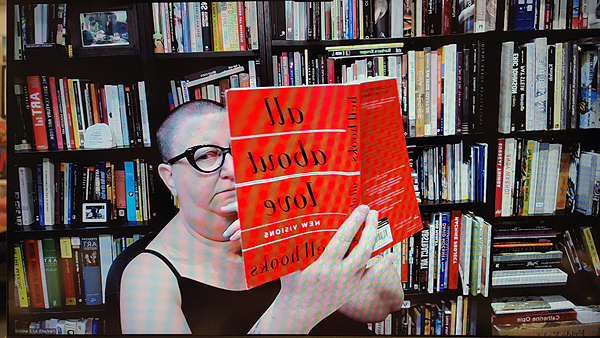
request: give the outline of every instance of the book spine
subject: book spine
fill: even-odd
[[[44,265],[46,277],[46,283],[50,308],[61,307],[63,304],[61,295],[60,274],[59,276],[58,258],[56,244],[56,240],[53,238],[44,238],[42,241]]]
[[[62,266],[62,273],[63,279],[65,305],[68,306],[76,305],[75,282],[74,278],[73,253],[72,255],[71,239],[68,237],[62,237],[59,239],[60,255]]]
[[[85,237],[81,239],[81,247],[80,251],[82,267],[84,287],[85,297],[85,304],[89,306],[98,305],[102,304],[103,300],[102,297],[102,289],[100,263],[100,256],[98,238],[96,237]]]
[[[16,289],[16,296],[18,300],[18,306],[21,308],[28,308],[30,305],[30,299],[28,295],[28,291],[29,287],[26,279],[25,262],[22,244],[17,243],[14,247],[14,281]]]
[[[25,257],[28,283],[31,293],[31,303],[34,308],[43,308],[45,307],[44,303],[43,288],[40,266],[39,262],[41,258],[39,254],[38,240],[29,239],[24,241]]]
[[[126,209],[127,221],[137,221],[136,206],[135,183],[134,163],[131,161],[124,161],[125,177],[126,199]]]
[[[30,111],[32,118],[36,147],[37,150],[48,150],[50,146],[48,138],[45,113],[43,103],[41,78],[38,76],[28,76],[27,79],[28,95]]]

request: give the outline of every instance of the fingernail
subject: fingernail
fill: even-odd
[[[237,232],[235,233],[230,237],[230,241],[236,241],[240,239],[241,237],[241,232]]]
[[[223,237],[230,237],[231,235],[231,229],[229,228],[225,230],[223,234]]]

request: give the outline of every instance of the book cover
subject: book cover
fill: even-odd
[[[61,294],[61,281],[59,271],[58,256],[56,244],[56,240],[53,238],[44,238],[42,241],[44,265],[46,277],[46,283],[50,308],[61,307],[63,304]]]
[[[363,203],[380,212],[379,239],[373,254],[378,254],[422,228],[412,181],[401,121],[392,113],[399,110],[396,79],[387,79],[350,85],[309,86],[292,88],[233,89],[227,92],[228,110],[231,117],[232,152],[234,157],[248,160],[236,163],[235,173],[242,235],[242,246],[248,286],[256,286],[307,266],[318,257],[339,226],[353,209]],[[253,125],[234,123],[249,119],[257,121]],[[322,97],[322,101],[303,98]],[[258,123],[258,116],[262,116],[263,123]],[[254,205],[249,201],[262,201]]]
[[[33,239],[24,240],[25,264],[26,262],[27,279],[30,289],[31,305],[35,308],[45,308],[44,297],[44,292],[43,290],[44,286],[42,282],[42,272],[40,269],[40,254],[38,241]]]
[[[26,279],[25,262],[23,251],[23,246],[20,244],[14,244],[14,280],[16,291],[16,295],[15,297],[19,307],[26,308],[30,306],[30,299],[28,295],[29,287]]]
[[[46,126],[46,121],[43,103],[41,80],[39,76],[28,76],[27,81],[29,105],[33,124],[33,129],[35,138],[36,150],[45,150],[49,149],[49,145]]]
[[[82,271],[84,288],[85,304],[89,306],[92,305],[99,305],[103,303],[102,294],[102,285],[100,261],[99,244],[97,237],[83,237],[81,240],[81,246],[80,250]]]

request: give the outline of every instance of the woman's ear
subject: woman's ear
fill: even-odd
[[[174,181],[173,176],[172,168],[169,164],[161,163],[158,167],[158,171],[159,175],[174,197],[177,197],[177,192]]]

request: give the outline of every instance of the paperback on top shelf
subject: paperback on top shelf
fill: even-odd
[[[43,76],[27,76],[26,83],[15,83],[14,90],[19,114],[14,114],[19,120],[15,125],[20,126],[14,133],[16,151],[25,151],[35,149],[39,151],[50,150],[71,150],[119,147],[151,147],[151,139],[146,98],[145,81],[140,81],[130,85],[117,84],[113,85],[107,84],[103,85],[89,80],[62,78]]]
[[[258,18],[257,1],[208,2],[186,2],[152,3],[152,10],[154,30],[153,36],[155,49],[154,53],[179,53],[221,51],[242,51],[258,49]]]

